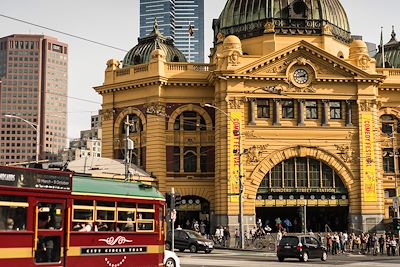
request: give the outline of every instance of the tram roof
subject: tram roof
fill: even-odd
[[[90,177],[78,176],[73,176],[72,190],[72,194],[77,195],[99,196],[110,197],[133,198],[144,199],[161,200],[165,200],[164,196],[154,187],[146,184],[134,182],[128,182],[105,179],[94,178]]]

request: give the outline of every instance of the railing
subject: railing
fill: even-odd
[[[141,65],[133,67],[134,73],[145,72],[149,71],[148,70],[148,66],[147,64],[145,65]]]
[[[116,76],[118,77],[128,75],[130,75],[130,68],[126,68],[122,69],[116,71]]]
[[[379,67],[376,71],[378,74],[382,74],[388,77],[388,78],[398,76],[400,76],[400,69],[390,69],[384,68],[386,69],[380,68]]]

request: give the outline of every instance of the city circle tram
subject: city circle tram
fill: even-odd
[[[164,242],[164,235],[165,200],[161,193],[151,186],[139,183],[127,183],[119,181],[77,176],[70,172],[54,171],[0,166],[0,266],[14,267],[45,266],[58,266],[79,267],[83,266],[112,267],[122,267],[126,266],[145,267],[163,266]]]

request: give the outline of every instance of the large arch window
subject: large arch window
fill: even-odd
[[[391,135],[393,131],[399,133],[400,131],[400,125],[398,119],[391,115],[384,115],[380,117],[382,128],[382,133],[389,135]]]
[[[186,111],[177,117],[174,123],[174,130],[195,131],[205,131],[206,129],[206,124],[204,119],[201,115],[196,112],[192,111]]]
[[[167,141],[167,147],[166,151],[167,161],[167,176],[177,178],[184,177],[194,177],[199,178],[212,176],[215,170],[214,160],[215,156],[215,151],[214,134],[211,128],[207,130],[207,125],[210,127],[211,123],[211,119],[207,113],[203,113],[201,109],[195,106],[187,108],[191,110],[181,110],[179,113],[171,115],[172,119],[173,125],[169,124],[169,129],[168,134],[172,135]]]
[[[330,167],[321,161],[310,158],[297,157],[289,159],[278,164],[267,173],[262,181],[258,191],[259,194],[271,192],[322,192],[326,189],[331,189],[330,192],[335,192],[335,188],[338,194],[347,192],[343,183],[339,175]],[[280,191],[275,189],[288,189]]]

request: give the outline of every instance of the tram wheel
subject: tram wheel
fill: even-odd
[[[165,267],[176,267],[176,264],[174,259],[170,258],[168,258],[165,264]]]

